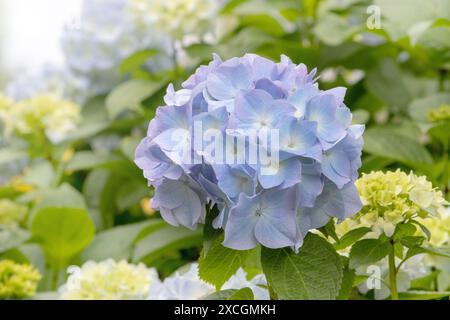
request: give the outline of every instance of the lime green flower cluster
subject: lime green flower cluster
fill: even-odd
[[[430,232],[430,239],[426,240],[428,244],[434,247],[442,247],[450,245],[450,212],[446,212],[435,217],[420,218],[416,219],[427,228]]]
[[[80,120],[80,107],[75,103],[65,100],[54,94],[41,94],[30,99],[14,102],[0,94],[0,120],[5,125],[7,135],[14,133],[21,136],[25,136],[43,132],[52,143],[59,143],[71,132],[75,130]]]
[[[430,122],[435,122],[446,121],[450,120],[450,105],[448,104],[444,104],[437,108],[431,110],[427,112],[427,117]]]
[[[447,204],[441,192],[435,189],[429,181],[423,176],[416,176],[411,172],[409,175],[399,170],[384,172],[379,171],[364,175],[359,179],[355,183],[363,203],[363,207],[359,213],[352,218],[344,221],[336,226],[336,231],[340,236],[353,229],[360,227],[367,227],[371,228],[375,236],[384,234],[391,237],[397,224],[412,218],[426,218],[430,215],[436,216],[440,214],[444,211],[444,205]]]
[[[149,269],[143,264],[135,265],[131,264],[124,260],[117,262],[110,259],[105,261],[99,262],[88,261],[82,267],[73,266],[68,269],[70,275],[65,285],[60,288],[60,295],[61,299],[70,300],[129,300],[146,299],[148,295],[150,284],[158,280],[158,275],[154,269]]]
[[[0,199],[0,225],[6,226],[15,227],[21,224],[25,218],[27,211],[27,207],[16,203],[8,199]]]
[[[0,299],[21,299],[33,296],[36,292],[37,284],[41,277],[40,273],[32,265],[16,263],[10,260],[2,260],[0,263]]]

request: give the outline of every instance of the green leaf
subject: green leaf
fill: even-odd
[[[368,73],[367,77],[366,84],[370,92],[389,106],[400,108],[405,108],[411,100],[411,95],[406,85],[403,80],[403,75],[401,70],[393,60],[389,59],[386,59],[381,61],[378,66]]]
[[[450,258],[450,248],[441,248],[425,247],[421,247],[419,248],[423,251],[421,252],[427,253],[433,255],[440,256],[448,258]]]
[[[138,69],[146,62],[152,57],[158,54],[160,50],[152,49],[146,49],[148,50],[139,51],[134,53],[130,56],[123,60],[119,68],[122,73],[125,73],[132,72]]]
[[[346,248],[354,243],[360,239],[366,234],[371,231],[371,229],[367,227],[359,227],[361,228],[354,229],[348,232],[342,236],[339,243],[334,246],[337,250],[341,250]]]
[[[400,223],[396,225],[396,226],[393,237],[394,237],[394,240],[400,240],[405,237],[409,237],[414,235],[416,233],[417,229],[412,223]]]
[[[356,275],[354,270],[349,268],[348,263],[348,259],[343,257],[342,259],[345,259],[345,266],[343,272],[343,276],[339,294],[337,297],[338,300],[347,300],[352,292],[354,280]]]
[[[0,225],[0,253],[16,247],[20,245],[29,239],[30,235],[28,231],[17,227],[12,227],[4,226]]]
[[[358,27],[350,25],[347,20],[347,19],[336,14],[328,13],[320,16],[314,28],[314,32],[317,37],[324,43],[331,46],[335,46],[340,44],[343,42],[354,33],[358,31]]]
[[[214,220],[217,216],[219,213],[218,207],[214,206],[214,207],[208,210],[206,215],[205,222],[203,230],[203,251],[206,255],[214,240],[215,240],[224,232],[220,229],[215,229],[212,224]]]
[[[243,26],[250,26],[261,30],[268,34],[280,37],[285,34],[285,30],[278,20],[272,16],[268,14],[246,14],[241,17],[240,21]]]
[[[39,203],[34,207],[28,218],[30,224],[36,213],[41,209],[48,207],[71,208],[75,208],[86,209],[86,204],[85,200],[78,190],[72,187],[70,184],[64,183],[59,188],[55,189],[51,189],[45,190],[39,195],[41,199]]]
[[[425,237],[419,236],[406,236],[401,239],[400,242],[402,245],[408,248],[411,248],[416,247],[422,245],[422,244],[425,239]]]
[[[151,233],[137,242],[135,248],[133,255],[133,261],[143,261],[147,264],[150,265],[158,258],[171,251],[195,247],[201,245],[202,239],[202,231],[195,231],[179,227],[167,226]]]
[[[119,161],[124,161],[120,156],[102,153],[97,153],[89,151],[81,151],[76,153],[71,160],[67,164],[65,169],[73,171],[87,170],[100,167],[107,167]]]
[[[435,93],[424,98],[416,99],[410,104],[409,109],[409,113],[413,119],[419,122],[428,123],[429,121],[427,117],[427,113],[431,110],[439,107],[444,104],[450,104],[450,93]]]
[[[335,228],[335,223],[334,219],[330,219],[327,224],[323,227],[319,229],[318,229],[326,238],[331,237],[337,244],[340,241],[336,233]]]
[[[365,239],[359,241],[354,244],[351,250],[350,255],[350,259],[349,264],[350,268],[355,268],[359,266],[374,263],[380,260],[389,254],[392,249],[391,245],[388,241],[384,241],[377,239]]]
[[[120,226],[98,233],[89,246],[85,249],[81,255],[81,261],[89,261],[87,260],[101,261],[110,258],[117,260],[125,259],[130,260],[134,242],[142,231],[146,228],[146,232],[155,231],[160,229],[167,225],[165,222],[160,219],[155,219],[153,220]]]
[[[431,238],[431,233],[430,231],[426,226],[419,222],[415,220],[411,220],[411,223],[417,224],[420,228],[421,230],[425,235],[428,240],[432,239]]]
[[[201,300],[254,300],[254,296],[253,291],[249,288],[243,288],[238,290],[236,289],[229,289],[225,290],[217,291],[202,298]]]
[[[88,214],[85,210],[77,208],[67,208],[50,207],[39,210],[35,215],[31,224],[31,232],[34,240],[41,245],[50,263],[56,267],[60,268],[68,263],[74,256],[82,251],[91,241],[94,237],[95,231],[94,225]]]
[[[253,292],[250,288],[246,287],[239,290],[238,290],[231,295],[227,300],[254,300],[254,296]]]
[[[140,202],[144,198],[150,196],[150,190],[146,183],[144,179],[138,180],[130,180],[126,181],[120,186],[116,196],[116,201],[117,207],[119,211],[123,211],[132,206]]]
[[[420,163],[421,164],[432,164],[432,158],[427,149],[414,140],[392,131],[388,129],[374,127],[367,130],[364,135],[364,143],[363,150],[368,153],[378,156],[393,159],[408,164]]]
[[[252,250],[235,250],[224,247],[222,244],[224,237],[222,234],[221,236],[216,238],[212,243],[207,253],[203,251],[199,260],[199,275],[201,279],[215,286],[218,291],[222,286],[230,277],[236,273],[239,268],[243,266],[251,251]]]
[[[208,295],[201,298],[201,300],[227,300],[237,292],[239,290],[233,289],[229,289],[225,290],[217,291],[213,293]]]
[[[407,291],[409,292],[405,292],[399,293],[399,299],[404,300],[428,300],[445,298],[450,296],[450,292],[446,291],[447,292],[427,291]]]
[[[327,241],[320,237],[310,233],[307,236],[298,254],[287,248],[273,250],[275,249],[262,248],[262,266],[270,287],[275,291],[279,299],[335,299],[339,292],[342,280],[342,271],[343,267],[339,256],[333,248]]]
[[[158,80],[152,81],[140,79],[135,79],[124,83],[115,88],[106,98],[106,108],[111,119],[114,119],[126,110],[137,111],[143,101],[167,84],[167,81],[163,80]]]

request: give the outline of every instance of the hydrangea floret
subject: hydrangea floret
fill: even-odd
[[[217,13],[220,8],[220,1],[214,0],[174,0],[170,1],[160,0],[131,0],[135,17],[143,26],[156,28],[158,31],[168,35],[175,40],[181,40],[188,35],[201,35],[210,30]]]
[[[363,206],[360,212],[351,219],[346,220],[336,226],[336,232],[340,236],[351,230],[361,227],[367,227],[371,228],[375,237],[384,234],[389,237],[394,233],[397,224],[411,219],[442,215],[447,203],[443,196],[441,191],[433,187],[431,183],[427,180],[425,176],[418,176],[413,173],[408,174],[400,170],[383,172],[379,171],[364,174],[355,183],[362,200]]]
[[[10,226],[12,227],[19,226],[24,220],[28,210],[27,207],[16,203],[8,199],[0,199],[0,226]]]
[[[199,300],[212,294],[217,291],[214,286],[200,279],[198,273],[198,263],[194,263],[190,265],[189,269],[176,271],[173,275],[165,279],[161,282],[154,283],[150,288],[149,300]],[[221,287],[221,290],[227,290],[231,289],[238,290],[244,288],[250,288],[253,292],[254,296],[256,300],[269,300],[269,294],[266,288],[267,284],[264,274],[258,274],[249,280],[247,273],[240,267],[237,272]]]
[[[4,124],[7,135],[14,133],[20,136],[29,136],[43,132],[47,139],[55,144],[59,143],[67,137],[67,135],[75,130],[81,119],[80,112],[81,107],[70,101],[66,100],[55,94],[40,94],[32,98],[15,102],[4,98],[0,98],[4,101],[0,103],[0,121]]]
[[[149,269],[142,263],[137,265],[131,264],[124,260],[117,262],[111,259],[100,262],[88,261],[80,267],[76,266],[71,266],[68,270],[69,276],[66,284],[61,287],[59,291],[61,299],[68,300],[141,300],[147,298],[150,285],[158,280],[158,276],[155,269]]]
[[[21,299],[31,297],[35,294],[38,282],[41,278],[41,274],[32,265],[24,264],[19,264],[10,260],[0,260],[0,299]]]
[[[304,64],[295,64],[284,55],[278,63],[253,54],[224,61],[216,55],[209,65],[199,67],[193,75],[182,84],[182,90],[175,91],[171,84],[164,99],[165,106],[158,108],[155,117],[150,123],[147,134],[136,150],[135,161],[156,191],[151,204],[170,224],[194,229],[204,222],[207,211],[213,206],[219,208],[212,227],[225,229],[224,246],[238,250],[250,249],[260,244],[270,248],[299,247],[308,231],[325,225],[332,216],[341,220],[354,215],[362,206],[354,182],[358,176],[357,171],[361,164],[362,134],[365,126],[352,124],[352,114],[344,102],[345,88],[340,87],[324,91],[319,89],[315,77],[316,69],[309,72]]]
[[[448,104],[444,104],[439,107],[434,109],[429,110],[427,113],[427,117],[430,122],[433,122],[446,121],[450,120],[450,105]]]

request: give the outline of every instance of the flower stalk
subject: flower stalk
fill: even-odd
[[[398,295],[397,282],[397,277],[396,279],[397,274],[397,270],[395,264],[395,257],[394,242],[395,241],[391,240],[392,248],[389,254],[389,277],[391,296],[391,300],[397,300],[399,299]]]

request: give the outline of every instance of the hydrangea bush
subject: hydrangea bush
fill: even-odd
[[[224,246],[240,250],[254,248],[258,243],[270,248],[300,247],[308,230],[323,227],[332,216],[342,220],[359,212],[361,205],[354,183],[358,175],[357,171],[361,164],[361,156],[363,125],[352,125],[352,114],[344,103],[345,87],[322,91],[315,82],[315,70],[309,72],[304,64],[297,65],[284,55],[278,63],[253,54],[222,61],[217,55],[208,66],[202,66],[176,91],[170,85],[164,100],[166,105],[159,108],[149,126],[148,133],[136,150],[136,161],[151,185],[156,186],[152,204],[170,224],[195,229],[198,224],[204,223],[208,207],[217,206],[219,212],[213,223],[214,228],[223,228],[225,232]],[[208,133],[214,134],[215,144],[203,140]],[[259,149],[259,157],[253,160],[252,149]],[[261,155],[265,152],[271,159],[267,162]],[[231,146],[230,141],[240,141]]]

